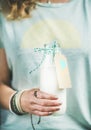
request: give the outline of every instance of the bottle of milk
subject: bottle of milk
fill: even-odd
[[[41,90],[50,94],[52,94],[57,95],[59,102],[63,104],[60,106],[60,110],[56,112],[55,111],[53,115],[60,115],[65,113],[66,109],[66,88],[64,89],[59,89],[58,84],[56,72],[56,69],[54,61],[54,48],[53,51],[50,47],[49,49],[51,49],[51,52],[49,53],[48,54],[46,50],[46,53],[45,58],[40,68],[40,90]],[[47,49],[48,51],[48,48]]]

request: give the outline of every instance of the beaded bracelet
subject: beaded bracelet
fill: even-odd
[[[18,92],[16,91],[10,96],[9,103],[9,108],[10,112],[14,114],[14,113],[11,108],[11,100],[13,96]]]

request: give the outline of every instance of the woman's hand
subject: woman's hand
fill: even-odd
[[[21,96],[21,100],[20,104],[21,102],[21,106],[23,110],[23,111],[33,114],[40,116],[46,116],[51,114],[56,111],[60,110],[60,105],[62,105],[58,102],[58,98],[56,96],[49,94],[48,94],[37,89],[31,89],[33,90],[28,90],[24,91],[22,95]],[[35,91],[37,91],[37,98],[34,94]]]

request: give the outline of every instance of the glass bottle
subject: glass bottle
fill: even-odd
[[[54,61],[54,55],[57,54],[55,53],[59,51],[58,47],[54,47],[56,48],[50,48],[48,49],[47,47],[47,51],[45,55],[45,58],[40,68],[40,90],[45,92],[51,94],[57,95],[58,99],[59,102],[63,104],[60,106],[60,110],[56,112],[53,113],[53,115],[56,115],[54,116],[64,114],[66,110],[66,89],[59,89],[58,84],[56,73],[56,69]]]

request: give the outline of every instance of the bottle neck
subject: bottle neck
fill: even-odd
[[[57,41],[53,41],[53,43],[51,45],[47,44],[49,45],[45,44],[44,52],[45,58],[43,64],[43,66],[53,66],[54,64],[54,58],[57,52],[58,54],[60,52],[61,53],[60,47]]]

